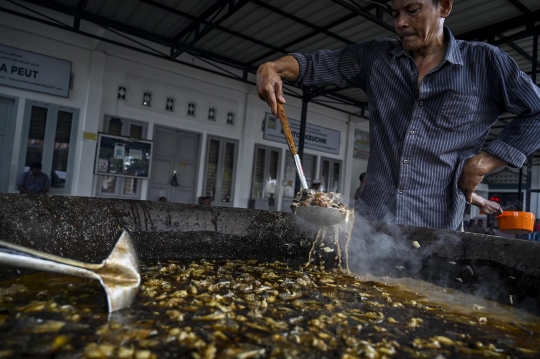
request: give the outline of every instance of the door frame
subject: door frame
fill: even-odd
[[[52,113],[58,115],[58,111],[63,110],[69,111],[73,113],[72,121],[72,126],[70,138],[70,147],[73,147],[73,152],[70,151],[68,158],[68,166],[69,172],[66,176],[66,187],[62,189],[51,188],[49,194],[58,195],[71,195],[73,190],[73,183],[75,167],[75,159],[78,140],[77,141],[80,126],[79,122],[80,116],[80,109],[72,107],[30,99],[26,99],[23,120],[22,130],[20,140],[20,151],[19,153],[17,173],[23,173],[25,168],[25,163],[27,152],[28,137],[30,129],[31,113],[32,105],[47,107],[47,123],[50,123],[49,119],[52,118]],[[51,169],[53,152],[54,148],[51,148],[51,138],[54,133],[52,128],[46,126],[45,131],[45,140],[49,140],[48,145],[44,143],[43,156],[47,156],[50,158],[42,158],[41,162],[43,167],[42,171],[48,175]],[[53,121],[57,121],[57,117]]]
[[[19,102],[19,97],[17,97],[0,93],[0,97],[8,99],[13,101],[13,106],[11,116],[13,120],[10,124],[9,121],[6,128],[6,134],[7,142],[3,145],[8,144],[8,150],[10,151],[8,155],[2,153],[2,156],[6,156],[7,162],[7,170],[4,174],[0,174],[0,192],[10,192],[10,185],[13,183],[10,183],[10,179],[12,171],[14,143],[15,130],[17,119],[18,110]],[[5,181],[5,188],[1,185],[2,181]],[[14,192],[17,188],[11,188]],[[16,179],[18,174],[17,173],[15,177]]]
[[[154,137],[157,132],[156,130],[158,127],[161,128],[178,132],[183,132],[198,135],[199,137],[199,143],[197,151],[197,158],[195,166],[195,172],[196,174],[194,191],[192,197],[192,203],[197,205],[197,200],[199,191],[201,186],[200,181],[200,170],[202,151],[203,133],[195,131],[192,131],[181,128],[159,124],[154,124],[152,131],[152,137],[151,141],[156,142],[156,138],[155,140]],[[150,173],[150,178],[148,184],[148,190],[146,196],[148,201],[149,191],[151,185],[150,181],[152,177],[152,173]],[[154,157],[155,152],[153,149],[153,155]],[[154,159],[152,156],[152,161]]]

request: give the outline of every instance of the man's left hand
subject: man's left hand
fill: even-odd
[[[464,164],[461,176],[458,184],[466,198],[467,202],[472,203],[472,195],[478,185],[482,180],[485,174],[489,173],[492,170],[507,164],[507,162],[485,152],[481,152],[481,153],[468,159]]]

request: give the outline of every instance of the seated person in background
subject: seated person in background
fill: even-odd
[[[205,197],[201,196],[202,197],[198,197],[198,205],[205,205]]]
[[[476,220],[474,219],[470,219],[470,220],[467,226],[466,227],[465,231],[470,232],[474,232],[474,229],[476,225]]]
[[[159,198],[159,201],[162,202],[167,202],[167,198],[162,196],[162,197]]]
[[[212,198],[210,197],[205,197],[204,199],[204,203],[202,204],[210,206],[212,201]]]
[[[487,234],[488,232],[486,228],[484,228],[484,223],[483,219],[478,219],[477,224],[477,225],[473,227],[472,232],[474,233],[483,234]]]
[[[33,162],[30,166],[30,170],[21,174],[18,179],[16,183],[21,194],[45,194],[49,191],[50,187],[50,182],[49,178],[46,174],[41,172],[42,166],[41,162]]]

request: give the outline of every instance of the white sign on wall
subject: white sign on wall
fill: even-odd
[[[310,124],[306,124],[305,142],[303,147],[311,149],[333,154],[339,154],[340,142],[340,132],[338,131],[323,127]],[[287,143],[286,139],[283,133],[280,121],[270,113],[266,113],[266,116],[264,130],[264,139],[282,143]],[[289,119],[289,123],[296,145],[298,145],[300,134],[300,121]]]
[[[363,158],[368,159],[370,151],[370,140],[369,133],[361,130],[355,129],[355,140],[354,145],[353,156],[357,158]]]
[[[65,97],[69,97],[69,87],[72,62],[34,53],[3,45],[0,45],[0,85],[7,86],[59,96]]]

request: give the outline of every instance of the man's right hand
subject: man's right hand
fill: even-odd
[[[285,99],[283,93],[283,85],[282,78],[292,82],[297,79],[299,71],[299,67],[298,63],[294,57],[289,55],[272,62],[268,62],[261,65],[257,71],[257,90],[259,97],[269,105],[273,114],[277,117],[277,101],[285,104]]]

